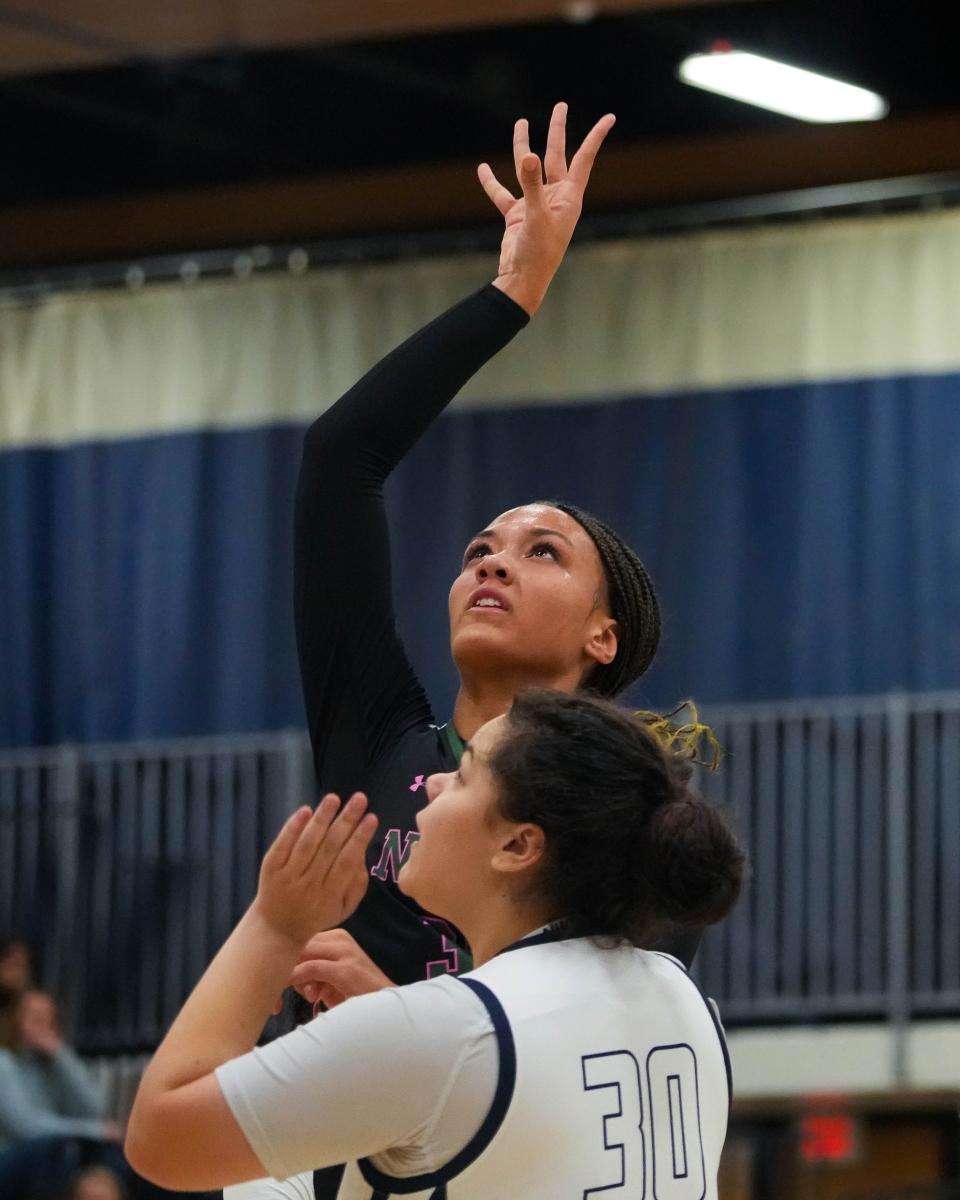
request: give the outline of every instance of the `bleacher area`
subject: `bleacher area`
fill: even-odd
[[[727,753],[718,774],[701,773],[706,792],[733,805],[753,859],[753,880],[732,919],[705,939],[696,968],[733,1031],[835,1022],[884,1023],[903,1038],[911,1019],[960,1017],[960,950],[955,925],[960,899],[960,694],[892,695],[880,697],[713,708],[706,713]],[[0,752],[0,930],[17,930],[37,946],[40,982],[64,1000],[72,1039],[82,1052],[97,1056],[140,1055],[154,1046],[193,983],[253,895],[260,853],[286,813],[315,794],[306,736],[290,731],[260,736]]]

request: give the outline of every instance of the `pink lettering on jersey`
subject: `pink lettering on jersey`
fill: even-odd
[[[430,917],[423,919],[423,924],[436,928],[441,935],[441,948],[444,958],[426,962],[426,978],[431,979],[443,974],[458,974],[460,969],[460,952],[449,926],[442,918]]]

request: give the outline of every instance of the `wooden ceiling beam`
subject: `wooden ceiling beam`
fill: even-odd
[[[247,0],[242,9],[247,35],[258,44],[281,44],[288,22],[299,30],[303,40],[318,42],[396,36],[403,34],[461,30],[481,27],[567,20],[578,21],[596,16],[670,9],[704,7],[724,0],[453,0],[418,0],[413,18],[410,8],[390,0],[336,0],[321,7],[311,0],[286,0],[278,6],[264,5],[258,0]]]
[[[450,164],[390,169],[274,183],[261,183],[53,205],[0,209],[0,268],[28,267],[36,264],[90,261],[220,247],[483,224],[495,217],[476,180],[473,161]],[[606,147],[597,164],[588,198],[588,212],[629,210],[870,180],[960,171],[960,112],[930,117],[912,117],[866,125],[803,127],[775,133],[726,135],[673,142]],[[494,164],[509,178],[509,163]]]
[[[412,34],[567,19],[583,19],[596,15],[704,6],[721,0],[418,0],[415,5],[389,0],[233,0],[166,0],[160,5],[133,4],[128,0],[18,0],[16,7],[0,6],[0,76],[28,74],[133,61],[142,58],[201,55],[227,48],[272,48],[391,37]]]

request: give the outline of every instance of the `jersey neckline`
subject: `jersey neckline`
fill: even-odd
[[[498,951],[493,956],[494,958],[506,953],[523,948],[574,939],[577,935],[570,932],[565,922],[561,921],[555,921],[528,934]]]
[[[449,746],[457,763],[459,764],[465,751],[465,746],[463,741],[454,726],[452,720],[442,726],[442,730],[447,740]]]

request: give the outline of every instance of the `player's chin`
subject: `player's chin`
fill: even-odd
[[[398,890],[416,900],[415,888],[416,889],[416,870],[412,868],[409,860],[401,866],[397,876],[397,884]]]
[[[435,897],[431,894],[434,890],[430,885],[430,871],[422,869],[422,864],[417,862],[417,856],[423,854],[419,842],[413,849],[410,857],[397,874],[397,887],[402,894],[409,897],[426,910],[433,911],[430,907],[430,903]]]
[[[517,628],[506,625],[502,618],[489,618],[478,620],[466,620],[457,627],[451,640],[452,657],[461,670],[466,667],[476,670],[500,662],[511,662],[520,656]]]

